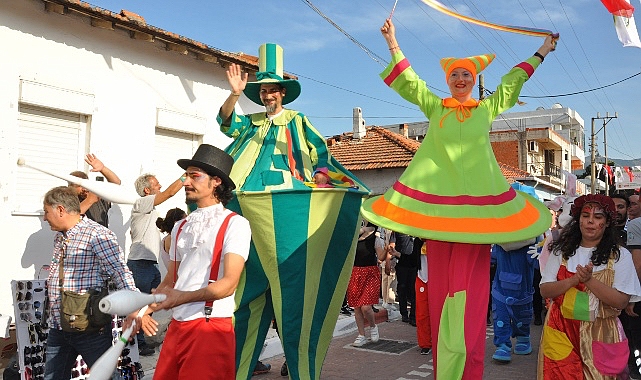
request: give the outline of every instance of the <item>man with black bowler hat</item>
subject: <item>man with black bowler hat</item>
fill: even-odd
[[[173,228],[171,236],[170,259],[167,275],[154,293],[165,294],[167,298],[150,309],[172,309],[173,318],[169,326],[154,375],[154,379],[176,379],[180,378],[209,379],[235,379],[235,338],[232,318],[235,306],[234,294],[248,255],[251,237],[249,221],[225,208],[235,186],[229,176],[234,160],[227,153],[211,145],[201,144],[192,159],[178,159],[178,165],[186,171],[185,188],[186,202],[195,204],[199,207]],[[157,327],[146,322],[142,328],[148,335],[156,333]]]

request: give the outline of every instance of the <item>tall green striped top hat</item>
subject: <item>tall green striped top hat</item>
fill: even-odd
[[[248,98],[259,105],[263,105],[259,93],[261,84],[272,83],[278,83],[286,89],[286,93],[282,101],[283,105],[292,102],[300,95],[301,89],[300,83],[296,80],[292,79],[283,79],[283,50],[281,46],[273,43],[267,43],[259,46],[259,72],[256,73],[257,81],[247,83],[244,93]]]

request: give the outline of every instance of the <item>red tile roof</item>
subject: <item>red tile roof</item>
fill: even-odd
[[[366,127],[366,136],[361,139],[355,139],[353,132],[347,132],[327,139],[330,152],[345,168],[351,171],[374,169],[395,168],[404,168],[408,166],[420,146],[420,142],[407,138],[402,135],[380,127]],[[531,177],[530,173],[502,163],[498,163],[502,173],[511,184],[515,178]]]
[[[531,174],[518,168],[513,167],[503,163],[499,162],[499,166],[504,177],[511,183],[515,182],[514,178],[518,178],[533,177]]]
[[[352,132],[347,132],[328,139],[329,148],[333,156],[348,170],[360,170],[390,168],[400,168],[407,167],[420,146],[419,142],[408,138],[380,127],[368,127],[366,130],[366,136],[361,139],[355,139]]]
[[[211,57],[228,64],[233,63],[239,64],[251,72],[258,72],[258,57],[240,52],[236,53],[227,52],[210,46],[201,42],[155,27],[146,23],[144,17],[133,12],[122,10],[118,13],[98,7],[86,2],[78,0],[42,0],[44,4],[51,3],[60,5],[64,7],[64,13],[72,11],[83,15],[112,23],[113,28],[119,27],[119,28],[131,31],[145,33],[153,36],[153,40],[158,40],[163,42],[185,46],[191,52]],[[290,74],[284,73],[286,78],[296,79],[298,78]]]

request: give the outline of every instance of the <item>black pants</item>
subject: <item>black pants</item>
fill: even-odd
[[[641,367],[636,365],[635,360],[634,351],[639,350],[641,351],[641,303],[637,302],[634,307],[634,312],[640,316],[640,317],[634,317],[628,316],[624,309],[619,316],[625,333],[628,339],[628,343],[630,350],[630,354],[628,360],[628,364],[637,368]]]
[[[407,305],[409,300],[411,304],[409,315],[409,320],[415,320],[415,312],[416,308],[415,295],[415,284],[417,273],[417,268],[413,267],[404,267],[396,265],[397,289],[400,313],[403,318],[408,318],[408,310]]]
[[[540,269],[534,268],[533,284],[534,288],[533,301],[533,307],[534,317],[541,317],[543,309],[543,299],[540,293],[540,288],[541,274]]]

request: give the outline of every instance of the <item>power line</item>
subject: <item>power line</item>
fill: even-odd
[[[570,93],[554,95],[536,96],[532,96],[522,95],[519,97],[526,98],[549,98],[562,97],[580,94],[596,91],[605,88],[621,83],[637,76],[641,74],[640,72],[626,78],[610,84],[587,90]]]
[[[354,43],[358,46],[375,61],[385,67],[388,63],[387,61],[372,51],[348,33],[338,25],[334,22],[308,0],[301,0],[324,19],[328,22],[347,37]]]
[[[396,103],[382,99],[373,97],[368,95],[351,90],[335,85],[331,84],[315,79],[291,72],[290,73],[298,77],[307,79],[324,85],[345,91],[351,93],[371,99],[379,101],[393,105],[404,108],[415,110],[417,108]]]

